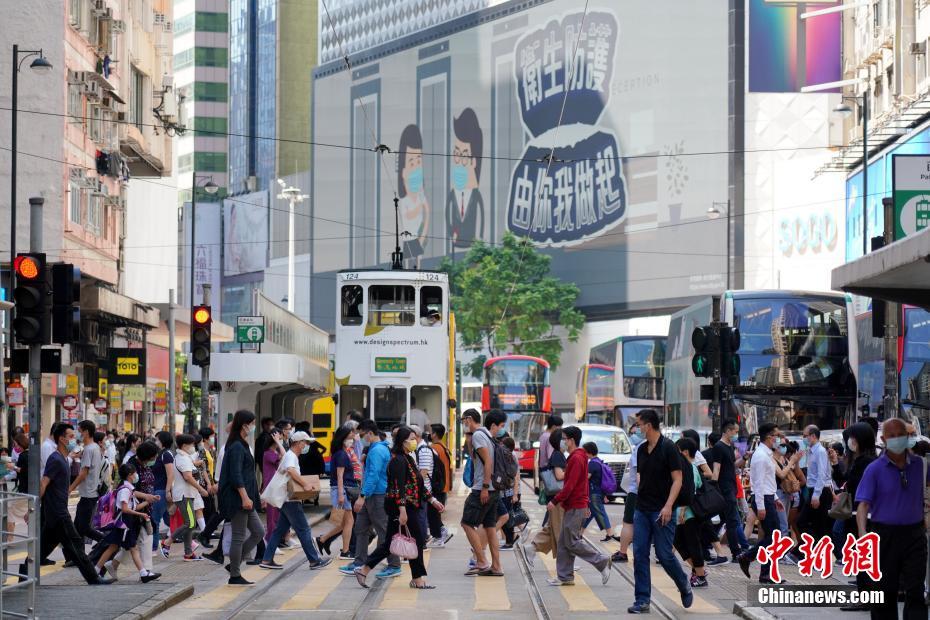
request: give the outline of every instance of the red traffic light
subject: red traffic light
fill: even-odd
[[[193,315],[193,321],[195,326],[209,325],[212,321],[211,310],[210,306],[198,306],[194,308]]]
[[[39,260],[35,257],[28,255],[17,255],[14,260],[14,269],[18,278],[26,280],[37,280],[41,275],[41,266]]]

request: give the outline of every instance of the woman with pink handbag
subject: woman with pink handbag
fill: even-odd
[[[417,446],[417,438],[411,427],[403,426],[398,429],[394,439],[391,461],[388,466],[385,508],[388,518],[387,534],[383,541],[369,557],[368,562],[354,571],[359,585],[367,589],[366,579],[371,570],[392,553],[409,560],[412,576],[410,587],[418,589],[432,589],[436,587],[425,582],[426,570],[423,560],[426,534],[422,529],[419,514],[424,501],[429,502],[439,513],[444,511],[444,505],[430,495],[412,456]]]

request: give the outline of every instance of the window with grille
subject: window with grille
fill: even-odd
[[[81,212],[82,192],[79,186],[74,183],[70,183],[69,190],[69,217],[70,221],[77,224],[81,225]]]

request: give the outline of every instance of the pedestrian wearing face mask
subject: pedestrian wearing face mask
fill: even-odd
[[[802,496],[802,507],[799,519],[799,525],[802,531],[811,535],[817,540],[830,533],[831,523],[828,512],[832,504],[833,497],[831,480],[832,472],[827,451],[820,441],[820,431],[818,427],[811,425],[805,428],[803,437],[808,449],[807,464],[807,483]]]
[[[289,499],[281,506],[274,530],[268,539],[260,567],[266,569],[280,569],[284,567],[274,561],[274,555],[278,545],[289,530],[293,528],[308,559],[310,570],[319,570],[332,562],[331,558],[322,559],[314,546],[312,534],[300,501]],[[309,483],[305,483],[300,476],[298,456],[309,452],[311,438],[306,432],[298,431],[291,434],[289,440],[289,448],[285,453],[278,468],[278,472],[285,473],[294,485],[309,491],[314,489]]]
[[[137,543],[143,524],[149,521],[149,514],[142,511],[145,507],[158,500],[158,496],[140,492],[134,487],[140,479],[133,465],[127,463],[120,466],[118,472],[122,482],[116,490],[116,516],[113,522],[106,526],[103,541],[107,546],[97,563],[96,568],[101,576],[110,571],[115,580],[116,569],[109,561],[119,549],[128,550],[139,573],[141,583],[147,583],[157,579],[162,575],[150,571],[144,566]]]
[[[204,504],[203,516],[206,523],[197,538],[198,542],[205,548],[212,549],[211,537],[219,524],[222,520],[216,508],[216,500],[217,486],[215,480],[215,439],[216,435],[212,428],[204,427],[199,430],[199,434],[202,439],[198,449],[198,455],[203,465],[200,469],[202,478],[202,483],[208,491],[209,497],[203,498]]]
[[[219,480],[219,507],[221,514],[230,524],[229,570],[230,577],[227,585],[238,586],[250,586],[254,584],[241,576],[240,568],[242,557],[250,555],[264,535],[264,530],[256,509],[260,502],[255,469],[255,462],[247,442],[255,425],[255,414],[246,410],[238,410],[234,416],[226,446]]]
[[[342,544],[339,559],[351,559],[355,558],[349,551],[354,522],[353,505],[359,496],[359,483],[356,475],[355,432],[348,425],[344,425],[335,432],[332,443],[333,451],[330,464],[333,475],[330,488],[331,502],[333,510],[341,509],[343,511],[341,521],[326,535],[317,539],[318,546],[325,553],[330,554],[330,546],[338,536],[342,535]]]
[[[172,491],[176,470],[173,464],[174,459],[171,452],[174,442],[173,434],[164,430],[156,434],[155,442],[160,451],[153,466],[153,471],[155,475],[155,494],[159,496],[159,501],[152,506],[153,551],[159,550],[160,530],[162,522],[169,527],[168,519],[170,504],[173,504]],[[166,558],[165,549],[161,548],[162,555]]]
[[[281,419],[275,425],[271,432],[269,441],[264,452],[261,456],[262,460],[262,479],[261,490],[264,491],[274,476],[286,452],[284,444],[293,427],[289,419]],[[275,506],[267,505],[265,509],[266,518],[264,544],[267,545],[271,535],[275,530],[280,512]],[[256,551],[262,555],[256,557],[260,560],[264,555],[265,549],[261,543]]]
[[[884,422],[882,428],[885,450],[881,456],[867,466],[857,488],[855,499],[859,503],[856,509],[856,519],[859,536],[871,531],[879,535],[879,566],[882,576],[877,588],[884,592],[884,604],[871,606],[872,619],[898,618],[898,592],[904,591],[904,618],[927,618],[927,607],[924,596],[924,584],[927,568],[927,544],[923,510],[923,498],[927,482],[925,461],[907,451],[907,429],[902,419],[892,418]]]
[[[198,481],[194,476],[195,468],[193,457],[196,453],[194,436],[186,434],[177,435],[178,449],[174,459],[175,477],[172,492],[172,498],[182,518],[182,525],[162,542],[162,553],[167,557],[170,552],[172,536],[183,540],[184,548],[184,561],[201,561],[203,558],[195,554],[192,546],[193,534],[197,526],[204,527],[202,515],[199,523],[195,512],[203,509],[203,498],[208,496],[208,491]]]
[[[626,470],[630,476],[624,475],[626,485],[623,490],[627,492],[624,502],[624,509],[620,539],[620,549],[611,556],[612,562],[624,563],[629,561],[628,550],[633,538],[633,520],[637,495],[637,478],[636,467],[638,447],[644,439],[642,430],[639,425],[638,416],[634,415],[630,417],[629,436],[633,447],[631,457]]]

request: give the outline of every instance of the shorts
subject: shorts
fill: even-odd
[[[202,496],[198,493],[193,499],[193,510],[204,510],[204,501]]]
[[[21,522],[25,522],[28,511],[29,502],[25,499],[14,499],[9,504],[9,515],[16,521]]]
[[[630,493],[626,495],[624,502],[624,506],[623,523],[633,525],[633,516],[635,511],[637,494],[633,493]]]
[[[498,518],[502,516],[510,514],[512,503],[512,496],[510,497],[500,497],[498,501],[497,510],[497,516]]]
[[[481,491],[473,489],[466,499],[463,510],[461,524],[476,528],[482,527],[489,528],[495,527],[497,519],[497,511],[499,507],[499,492],[495,491],[489,492],[489,499],[486,504],[482,504],[480,498]]]
[[[333,486],[330,490],[331,504],[333,508],[341,508],[347,510],[351,510],[355,499],[357,499],[359,495],[359,491],[358,487],[344,487],[344,501],[342,505],[338,505],[338,487]]]
[[[140,523],[134,522],[125,528],[115,527],[104,530],[105,535],[101,542],[105,545],[117,545],[122,549],[130,550],[136,547],[140,529]]]

